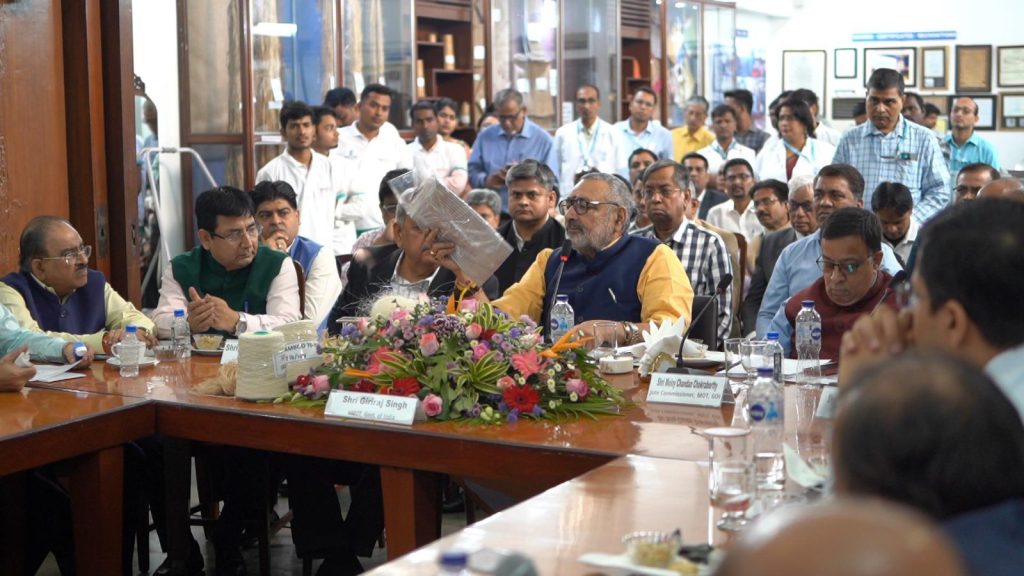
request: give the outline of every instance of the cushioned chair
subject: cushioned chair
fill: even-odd
[[[689,335],[689,339],[694,340],[700,340],[707,346],[709,350],[718,350],[717,334],[718,328],[718,314],[719,306],[718,299],[713,296],[701,295],[695,295],[693,301],[691,313],[691,320],[695,316],[708,300],[714,300],[708,309],[701,318],[696,321]]]

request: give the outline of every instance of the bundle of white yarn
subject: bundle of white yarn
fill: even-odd
[[[237,384],[235,394],[237,398],[247,400],[269,400],[277,398],[288,392],[288,381],[283,370],[279,377],[275,371],[273,357],[283,348],[285,337],[280,331],[257,331],[242,334],[239,339]]]

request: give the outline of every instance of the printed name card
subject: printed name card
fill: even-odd
[[[815,414],[815,419],[832,419],[834,416],[839,393],[839,389],[834,386],[827,386],[822,389],[821,394]]]
[[[727,378],[723,377],[665,373],[656,373],[652,375],[647,398],[647,402],[668,403],[707,407],[720,407],[723,403],[728,404],[734,403],[734,398]]]
[[[239,341],[236,339],[230,339],[225,341],[220,363],[223,365],[229,363],[237,363],[238,359]]]
[[[280,351],[273,355],[273,362],[275,373],[278,377],[284,376],[286,372],[286,368],[289,363],[317,356],[317,343],[313,341],[299,341],[297,342],[292,342],[284,346]]]
[[[424,421],[426,417],[419,399],[414,397],[403,397],[338,390],[333,390],[328,399],[324,415],[354,419],[407,425],[411,425],[415,421]]]

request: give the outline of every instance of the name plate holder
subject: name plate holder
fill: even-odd
[[[220,364],[222,365],[230,363],[238,363],[239,339],[229,339],[224,341],[224,347],[221,356]]]
[[[416,421],[426,421],[426,416],[421,403],[417,397],[404,397],[339,390],[333,390],[328,398],[324,415],[329,416],[394,424],[411,425]]]
[[[652,375],[647,397],[647,402],[677,404],[694,406],[718,408],[725,404],[735,404],[735,398],[727,378],[707,375],[680,374],[659,372]]]

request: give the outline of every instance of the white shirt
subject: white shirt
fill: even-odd
[[[628,156],[631,151],[627,151],[621,132],[608,122],[598,118],[589,130],[589,136],[584,129],[581,121],[577,120],[561,127],[555,132],[554,143],[557,166],[551,167],[558,173],[560,180],[560,197],[567,197],[573,188],[572,184],[576,173],[585,168],[593,168],[606,173],[617,173],[628,178]]]
[[[326,157],[311,150],[312,160],[308,168],[290,155],[286,151],[271,160],[258,171],[255,182],[274,181],[284,181],[291,185],[296,194],[300,218],[299,234],[322,245],[331,245],[333,236],[336,187],[332,172],[332,166]]]
[[[468,180],[467,161],[465,150],[461,145],[446,141],[439,135],[436,139],[433,148],[429,150],[425,149],[417,138],[408,145],[414,164],[417,158],[422,159],[425,165],[430,168],[440,181],[446,185],[451,191],[460,196],[464,190]]]
[[[270,284],[266,305],[266,313],[260,315],[237,311],[246,324],[246,332],[262,330],[271,330],[279,326],[301,319],[298,294],[299,290],[294,264],[291,258],[285,258],[282,262],[280,271]],[[174,278],[172,266],[167,266],[163,275],[158,304],[151,317],[156,327],[158,337],[162,339],[170,339],[174,309],[186,309],[189,299],[178,282]]]
[[[815,138],[819,141],[827,143],[835,147],[838,143],[842,135],[841,132],[828,126],[821,122],[818,125],[815,129]]]
[[[756,153],[753,149],[743,145],[733,139],[727,150],[723,149],[717,140],[712,141],[710,145],[696,152],[708,161],[708,174],[717,175],[723,164],[729,160],[740,158],[746,160],[753,166],[756,157]]]
[[[388,171],[396,169],[411,169],[413,165],[409,149],[394,127],[386,122],[372,140],[366,138],[357,128],[358,121],[339,130],[339,146],[330,153],[342,159],[347,172],[342,190],[346,195],[346,202],[357,202],[361,208],[358,216],[335,214],[339,220],[352,220],[358,233],[383,227],[383,221],[377,202],[378,192],[382,178]],[[360,195],[368,197],[366,199],[355,200]],[[338,253],[337,245],[334,250]]]
[[[919,231],[920,226],[915,219],[911,218],[911,222],[906,234],[902,240],[898,244],[894,245],[887,239],[883,236],[884,241],[892,246],[893,250],[902,260],[904,264],[908,261],[913,246]]]
[[[757,218],[753,201],[750,201],[742,214],[736,211],[734,201],[730,199],[711,208],[708,213],[707,222],[713,226],[738,234],[742,234],[749,244],[758,234],[764,234],[764,229]]]
[[[310,269],[305,271],[305,292],[303,312],[305,318],[312,321],[319,327],[328,316],[333,306],[340,295],[343,288],[333,251],[326,247],[322,247],[310,265]]]
[[[754,166],[755,172],[759,180],[763,180],[771,178],[786,182],[792,177],[800,175],[816,176],[821,168],[831,163],[835,150],[835,146],[813,138],[807,138],[790,178],[787,178],[786,167],[787,143],[781,138],[770,144],[766,144],[757,155]]]
[[[1019,346],[1005,350],[990,360],[984,370],[989,375],[1024,418],[1024,344]]]

